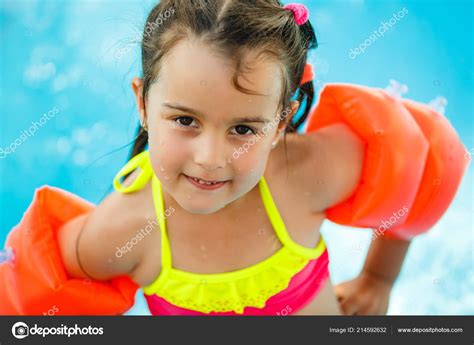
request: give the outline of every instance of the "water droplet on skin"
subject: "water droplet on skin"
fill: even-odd
[[[206,247],[203,245],[201,245],[200,248],[201,251],[206,251]]]
[[[161,165],[160,164],[160,169],[162,172],[165,171],[165,168]]]
[[[191,199],[191,195],[186,195],[187,200],[188,199]]]
[[[248,102],[252,102],[252,99],[248,99]]]
[[[163,144],[163,140],[161,138],[159,141],[159,145],[162,145]]]
[[[112,259],[108,259],[108,262],[109,264],[113,262],[113,260]]]
[[[207,85],[207,81],[203,80],[201,80],[200,83],[201,86],[206,86]]]
[[[231,164],[230,163],[232,162],[231,158],[228,158],[227,161],[227,163]]]
[[[169,180],[171,178],[169,176],[165,175],[164,178],[165,180]]]

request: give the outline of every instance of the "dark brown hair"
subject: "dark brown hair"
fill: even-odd
[[[282,68],[283,82],[280,109],[286,109],[290,104],[292,96],[296,95],[296,100],[305,105],[297,119],[291,118],[285,130],[285,140],[287,132],[296,132],[304,122],[311,108],[314,92],[312,81],[300,85],[307,59],[308,51],[317,47],[317,40],[312,26],[309,21],[300,26],[296,24],[292,12],[284,9],[280,1],[273,0],[163,0],[152,9],[146,21],[141,48],[142,58],[143,98],[145,106],[148,89],[158,75],[162,59],[179,42],[188,37],[196,37],[202,39],[218,52],[234,62],[236,72],[233,78],[233,85],[241,92],[252,93],[252,91],[242,88],[237,81],[239,75],[245,66],[242,66],[242,58],[247,51],[255,51],[278,62]],[[147,145],[148,134],[140,125],[133,147],[130,158],[143,151]]]

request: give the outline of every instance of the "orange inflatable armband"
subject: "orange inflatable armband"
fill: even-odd
[[[376,228],[389,237],[403,239],[410,239],[429,230],[440,218],[447,209],[454,197],[469,162],[465,157],[465,149],[456,132],[446,118],[426,105],[407,100],[401,100],[393,97],[383,90],[348,84],[328,84],[321,93],[319,103],[312,109],[305,131],[310,132],[338,123],[343,123],[350,127],[366,144],[366,148],[361,181],[353,194],[346,200],[326,210],[327,218],[336,223],[343,225],[368,228]]]
[[[42,315],[47,314],[49,310],[54,310],[56,315],[105,315],[122,314],[132,306],[138,286],[129,277],[118,277],[109,281],[98,281],[68,277],[62,261],[56,235],[61,226],[70,220],[82,214],[92,211],[94,206],[82,199],[66,191],[56,188],[45,186],[36,190],[34,199],[18,225],[12,230],[7,239],[6,247],[12,249],[14,254],[13,260],[0,264],[0,315]]]

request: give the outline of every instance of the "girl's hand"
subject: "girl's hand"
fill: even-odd
[[[340,284],[335,286],[335,292],[340,304],[340,308],[344,315],[385,315],[388,308],[388,304],[392,286],[390,282],[383,278],[366,271],[362,271],[357,278]]]

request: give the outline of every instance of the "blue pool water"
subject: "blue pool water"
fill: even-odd
[[[9,146],[37,121],[35,133],[16,146],[14,152],[0,160],[0,244],[4,243],[7,233],[20,219],[31,200],[35,188],[45,184],[61,187],[96,203],[109,191],[112,178],[126,158],[137,123],[134,101],[129,85],[131,77],[140,74],[139,46],[129,44],[142,29],[146,15],[153,5],[151,1],[12,1],[0,0],[0,110],[0,149]],[[440,95],[447,99],[446,114],[468,149],[474,148],[473,123],[474,76],[473,71],[473,6],[471,1],[422,1],[333,0],[327,1],[302,1],[310,8],[310,18],[317,31],[320,47],[311,56],[319,87],[329,82],[347,82],[385,88],[391,78],[409,87],[405,97],[428,103]],[[451,207],[438,224],[427,234],[415,239],[391,296],[389,314],[474,314],[474,283],[473,174],[470,168]],[[361,268],[370,239],[368,230],[344,228],[326,221],[322,230],[327,240],[331,256],[331,275],[334,284],[356,277]],[[375,40],[361,54],[350,54],[385,22],[401,11],[406,13],[380,37]],[[148,314],[143,298],[139,297],[130,314]],[[43,118],[48,113],[48,122]]]

